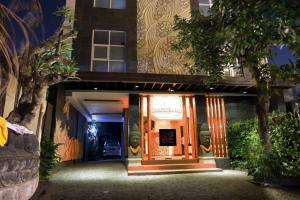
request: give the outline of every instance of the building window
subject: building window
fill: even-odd
[[[199,4],[199,9],[201,14],[205,16],[208,16],[209,14],[209,10],[212,6],[213,4],[213,0],[198,0]]]
[[[106,72],[125,72],[126,68],[125,55],[125,47],[126,33],[123,31],[101,30],[94,30],[93,33],[92,54],[91,65],[91,71]]]
[[[239,59],[236,59],[236,63],[234,65],[226,66],[224,68],[224,74],[225,76],[234,77],[239,77],[244,76],[243,68],[241,66],[238,60]]]
[[[126,0],[94,0],[94,7],[106,8],[111,9],[125,9],[126,7]]]

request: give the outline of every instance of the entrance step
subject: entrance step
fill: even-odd
[[[187,163],[183,164],[170,164],[150,165],[130,166],[128,166],[128,175],[148,175],[163,174],[182,173],[193,173],[204,172],[219,171],[223,171],[220,169],[216,168],[216,164],[211,164],[191,163]]]
[[[197,159],[190,159],[188,160],[143,160],[141,161],[142,165],[166,165],[181,164],[198,163],[199,160]]]
[[[135,171],[128,171],[128,175],[130,176],[145,175],[158,175],[175,174],[192,173],[197,173],[214,172],[222,172],[222,169],[216,168],[202,168],[200,169],[178,169],[160,170],[147,170],[141,171],[143,170]]]

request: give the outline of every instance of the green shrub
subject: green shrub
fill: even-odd
[[[300,177],[300,127],[298,119],[291,114],[273,114],[269,117],[270,127],[270,133],[273,150],[271,154],[267,154],[260,142],[258,131],[258,124],[257,119],[247,120],[229,123],[227,127],[227,132],[229,152],[232,167],[235,168],[247,169],[249,174],[254,176],[255,179],[264,180],[273,176],[277,176],[279,175],[291,177]]]
[[[270,132],[272,145],[273,149],[273,153],[279,163],[280,171],[279,175],[291,177],[300,177],[300,124],[298,118],[293,115],[289,113],[290,114],[273,114],[269,121],[270,123]]]
[[[48,180],[50,175],[51,171],[52,170],[59,165],[60,158],[58,154],[57,155],[57,150],[60,144],[55,144],[51,139],[47,138],[43,138],[41,142],[40,164],[39,174],[40,178],[40,180]]]
[[[257,121],[255,120],[247,120],[243,121],[240,121],[231,123],[227,125],[227,132],[229,152],[229,155],[231,159],[231,165],[235,168],[240,168],[245,169],[249,168],[250,162],[249,164],[249,159],[257,149],[259,144],[259,139],[257,129]]]

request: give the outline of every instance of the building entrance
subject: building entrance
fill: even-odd
[[[190,96],[162,95],[142,95],[140,98],[140,115],[142,150],[142,160],[188,160],[197,158],[196,131],[196,123],[195,102],[194,97]]]

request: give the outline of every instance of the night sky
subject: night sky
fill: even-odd
[[[53,15],[53,11],[54,12],[60,7],[65,5],[65,0],[39,0],[40,4],[41,3],[44,21],[43,20],[42,25],[34,29],[34,31],[37,37],[40,41],[44,40],[52,35],[61,23],[62,21],[62,17],[60,17]],[[4,3],[3,4],[8,6],[12,1],[13,0],[0,0],[0,3]],[[18,15],[22,18],[30,11],[22,11],[24,12],[19,12]],[[30,1],[28,0],[22,0],[19,2],[25,2],[25,3]],[[22,40],[21,36],[17,34],[17,37],[21,37],[19,41]]]

